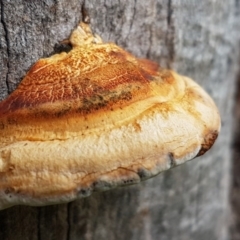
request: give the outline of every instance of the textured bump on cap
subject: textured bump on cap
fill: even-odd
[[[220,130],[220,120],[217,108],[212,100],[202,88],[193,81],[170,70],[162,69],[155,63],[145,59],[136,58],[113,43],[103,43],[100,37],[93,35],[88,25],[81,23],[73,32],[70,38],[73,48],[68,54],[64,52],[38,61],[34,64],[16,90],[5,100],[0,103],[0,208],[5,208],[16,204],[37,205],[44,205],[70,201],[76,198],[90,195],[93,191],[109,189],[118,186],[140,182],[172,167],[178,165],[205,153],[213,144]]]

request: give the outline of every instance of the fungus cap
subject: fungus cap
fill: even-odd
[[[123,185],[137,183],[141,181],[205,153],[212,145],[217,137],[220,129],[220,118],[216,107],[213,101],[201,87],[188,77],[182,76],[171,70],[163,69],[153,62],[145,59],[139,59],[112,43],[103,43],[100,37],[93,35],[88,25],[81,23],[69,38],[73,47],[71,52],[56,54],[48,58],[41,59],[34,64],[16,90],[6,99],[0,103],[0,209],[18,204],[33,205],[44,205],[69,201],[90,195],[93,191],[104,190]]]

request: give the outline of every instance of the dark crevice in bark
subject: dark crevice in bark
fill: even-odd
[[[171,24],[172,20],[172,12],[173,14],[172,5],[172,0],[169,0],[168,3],[168,13],[167,20],[168,26]]]
[[[9,64],[10,51],[9,40],[8,31],[5,20],[4,15],[4,5],[3,0],[0,0],[1,8],[1,21],[2,27],[3,25],[5,39],[7,48],[7,66],[6,81],[6,85],[8,90],[8,94],[10,94],[9,81],[8,83],[9,67],[10,69]]]
[[[233,158],[232,163],[232,172],[231,176],[232,176],[231,182],[230,199],[231,203],[232,219],[230,228],[231,240],[240,240],[240,200],[239,202],[240,196],[240,160],[239,162],[240,156],[240,70],[239,70],[236,87],[235,103],[234,112],[234,120],[233,137],[233,141],[232,145],[233,149],[233,155],[232,153]],[[240,63],[240,58],[238,62]]]
[[[169,0],[168,3],[168,10],[167,23],[168,29],[166,39],[167,37],[166,41],[168,50],[168,58],[167,67],[170,68],[174,60],[175,55],[174,42],[174,37],[175,31],[173,19],[173,11],[172,0]]]
[[[81,3],[81,8],[82,16],[81,21],[85,22],[86,23],[90,24],[91,21],[90,16],[86,7],[86,5],[85,0],[83,0],[82,5]]]
[[[152,38],[153,34],[153,30],[152,29],[150,30],[149,43],[150,43],[146,54],[146,58],[151,59],[151,51],[152,41],[153,43]]]

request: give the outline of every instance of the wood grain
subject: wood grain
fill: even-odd
[[[233,98],[239,49],[239,6],[238,1],[209,0],[201,1],[155,0],[119,1],[90,0],[85,2],[85,6],[91,18],[93,30],[102,36],[105,41],[115,42],[138,57],[148,58],[157,62],[162,66],[172,67],[179,72],[194,79],[208,91],[210,95],[214,98],[222,116],[222,131],[213,149],[202,157],[182,166],[169,171],[139,185],[93,194],[91,197],[67,204],[39,208],[18,206],[0,212],[0,239],[6,240],[25,239],[45,239],[71,240],[80,239],[129,239],[146,240],[150,239],[173,240],[203,239],[220,240],[229,239],[228,230],[229,205],[228,200],[231,152],[230,148]],[[14,90],[32,64],[42,57],[49,56],[60,41],[68,37],[71,31],[77,24],[81,18],[81,8],[84,1],[70,0],[14,1],[0,0],[0,94],[1,100]]]

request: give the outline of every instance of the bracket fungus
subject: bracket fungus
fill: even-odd
[[[182,76],[171,70],[163,69],[153,62],[145,59],[138,59],[118,46],[112,43],[103,43],[100,37],[93,34],[87,24],[81,23],[71,35],[69,40],[73,48],[69,53],[64,52],[37,61],[31,68],[16,90],[0,103],[0,210],[17,204],[30,205],[45,205],[71,201],[79,197],[89,196],[93,191],[104,190],[123,185],[137,183],[141,181],[205,153],[213,144],[218,135],[220,128],[220,119],[218,111],[213,101],[201,87],[188,77]]]

